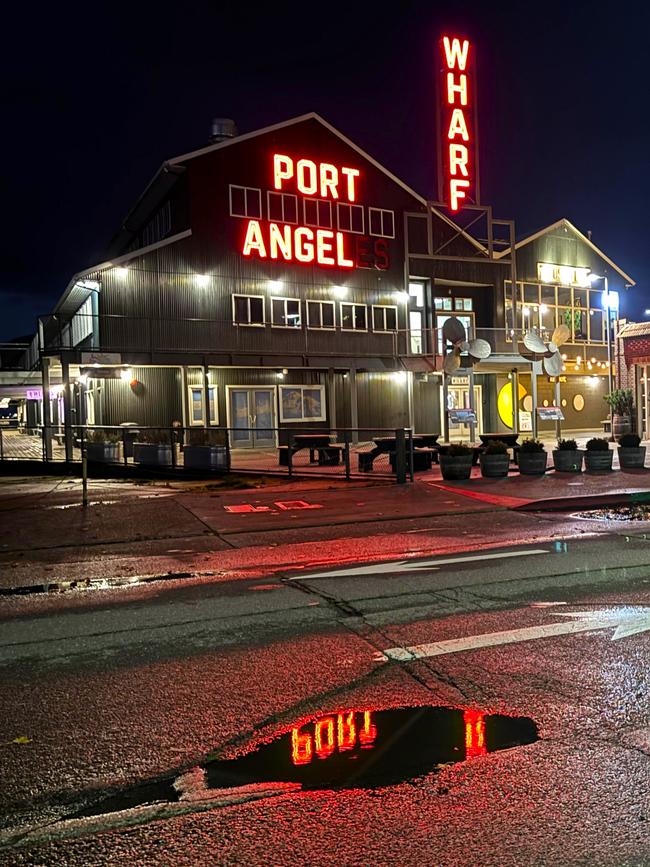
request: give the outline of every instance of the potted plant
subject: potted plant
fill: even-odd
[[[153,429],[140,430],[138,440],[133,445],[133,454],[134,462],[147,466],[172,466],[172,446],[169,440],[169,435],[166,431]]]
[[[631,389],[614,389],[609,393],[603,397],[612,409],[612,435],[616,438],[625,433],[631,432],[632,428],[633,408],[633,394]]]
[[[199,469],[228,471],[230,467],[229,453],[226,445],[225,432],[220,430],[201,430],[190,430],[187,435],[187,441],[183,448],[183,461],[185,469]]]
[[[547,454],[541,441],[531,438],[524,440],[518,450],[518,458],[519,470],[521,474],[530,475],[541,475],[546,472],[547,464]]]
[[[619,464],[622,469],[639,468],[643,468],[645,464],[646,447],[640,445],[640,437],[636,434],[628,433],[620,436],[618,450]]]
[[[593,472],[604,471],[610,471],[612,467],[613,452],[609,447],[609,441],[605,438],[592,438],[586,442],[585,465],[586,469]]]
[[[483,477],[492,478],[507,477],[509,469],[510,459],[507,445],[503,441],[496,440],[489,443],[485,448],[480,455],[480,462],[481,472]]]
[[[120,459],[120,437],[118,432],[101,429],[88,429],[86,436],[86,452],[87,460],[91,462],[112,463],[117,463]]]
[[[583,456],[582,450],[578,449],[577,442],[572,439],[560,439],[557,444],[557,448],[552,453],[553,455],[554,469],[559,472],[581,472],[582,468]]]
[[[455,443],[448,446],[445,452],[440,454],[439,458],[442,478],[446,480],[465,480],[470,478],[474,452],[473,448],[463,443]]]

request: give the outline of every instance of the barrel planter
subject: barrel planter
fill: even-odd
[[[86,442],[86,457],[89,462],[104,463],[118,463],[120,460],[120,444],[108,442]]]
[[[172,466],[172,448],[170,444],[160,443],[141,443],[135,442],[133,445],[133,457],[135,462],[144,466]]]
[[[622,469],[635,469],[644,468],[645,464],[646,450],[646,446],[632,447],[627,447],[619,446],[618,450],[619,464]]]
[[[632,429],[632,425],[630,416],[626,415],[613,414],[612,421],[612,435],[617,439],[623,434],[630,433]]]
[[[520,449],[518,453],[518,462],[520,474],[531,475],[542,475],[546,472],[547,464],[547,455],[546,451],[535,451],[527,452]]]
[[[554,468],[556,472],[581,472],[583,460],[583,451],[579,449],[573,450],[567,450],[557,449],[552,452],[553,458]]]
[[[586,470],[592,472],[603,472],[612,470],[613,451],[610,449],[606,450],[587,450],[584,457]]]
[[[229,466],[228,452],[225,446],[195,445],[188,445],[183,448],[184,466],[187,469],[199,469],[229,471]]]
[[[508,454],[488,454],[484,453],[480,455],[480,464],[482,476],[488,478],[502,478],[508,475],[510,459]]]
[[[465,455],[450,455],[440,454],[439,458],[442,477],[445,480],[465,480],[470,478],[473,459],[473,454]]]

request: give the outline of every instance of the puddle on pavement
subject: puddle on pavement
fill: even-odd
[[[251,752],[231,760],[210,760],[201,765],[203,799],[213,791],[216,799],[220,790],[267,783],[297,783],[303,789],[332,789],[375,788],[395,784],[423,776],[449,764],[460,762],[496,751],[532,743],[538,740],[537,726],[532,719],[444,707],[411,707],[378,711],[348,710],[327,715],[294,727],[272,741]],[[131,788],[101,801],[77,814],[81,816],[96,815],[160,801],[172,802],[184,799],[169,780]]]
[[[631,505],[629,506],[621,506],[604,509],[596,509],[581,511],[571,517],[580,518],[591,520],[625,522],[650,521],[650,506],[646,505]]]

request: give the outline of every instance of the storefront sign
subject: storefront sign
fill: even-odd
[[[42,400],[42,389],[39,388],[35,389],[26,389],[26,400],[35,400],[39,401]]]
[[[270,190],[260,191],[259,206],[254,217],[250,219],[247,207],[240,252],[246,257],[339,269],[370,268],[386,270],[390,267],[388,239],[395,236],[395,212],[379,208],[366,208],[360,201],[362,174],[358,168],[313,160],[302,156],[274,152],[271,156]],[[233,210],[231,200],[231,215],[239,218],[244,212]]]
[[[98,364],[111,365],[117,365],[121,364],[121,353],[101,352],[81,352],[81,364],[86,365]]]
[[[550,406],[546,407],[537,407],[537,412],[538,416],[541,421],[560,421],[564,420],[564,415],[560,407],[556,406]]]
[[[453,409],[448,411],[449,417],[449,421],[453,424],[476,424],[477,421],[475,411],[468,409]]]
[[[438,134],[439,146],[439,177],[440,193],[451,211],[458,211],[462,206],[463,201],[479,203],[478,178],[478,157],[476,145],[476,109],[473,47],[467,39],[444,36],[440,42],[441,64],[439,91],[439,106],[440,118]]]

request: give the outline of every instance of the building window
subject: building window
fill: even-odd
[[[257,326],[263,326],[265,323],[264,296],[259,296],[232,295],[233,313],[233,322],[238,325]]]
[[[277,327],[296,328],[300,328],[302,324],[301,317],[300,301],[295,299],[276,297],[271,298],[272,314],[272,324]]]
[[[364,208],[360,205],[355,205],[341,202],[337,202],[337,224],[339,230],[354,233],[364,234]]]
[[[369,207],[369,234],[375,236],[391,238],[395,238],[394,219],[394,211]]]
[[[147,246],[161,240],[168,235],[171,230],[171,204],[168,200],[157,212],[150,222],[147,224],[142,233],[142,246]]]
[[[545,341],[550,340],[556,325],[566,325],[570,332],[569,342],[580,343],[602,343],[605,338],[602,326],[603,319],[601,293],[588,287],[560,285],[523,283],[517,285],[517,322],[513,324],[511,282],[505,281],[505,305],[507,340],[511,339],[511,329],[526,331],[533,328],[539,331]]]
[[[255,219],[262,219],[261,189],[257,188],[252,188],[233,185],[229,185],[230,211],[230,215],[234,217],[241,217]]]
[[[453,299],[448,296],[441,297],[434,297],[434,305],[436,310],[452,310]]]
[[[438,335],[438,354],[443,355],[445,351],[445,345],[446,341],[443,339],[442,332],[443,327],[446,321],[452,317],[448,315],[442,315],[438,314],[436,317],[436,327]],[[454,317],[460,321],[464,327],[467,335],[467,339],[472,339],[474,335],[474,313],[468,313],[470,314],[458,315]]]
[[[367,309],[365,304],[358,304],[341,302],[340,308],[341,320],[341,326],[342,330],[356,330],[367,331]]]
[[[473,307],[473,300],[470,298],[454,298],[454,309],[457,311],[472,311]]]
[[[332,204],[329,200],[309,199],[304,199],[303,202],[305,225],[331,229],[333,224],[332,219]]]
[[[206,426],[205,407],[205,389],[201,386],[188,386],[188,393],[189,397],[188,404],[188,408],[189,422],[190,426]],[[218,424],[218,415],[217,386],[208,386],[210,425]]]
[[[416,299],[416,308],[424,308],[424,282],[420,281],[411,281],[409,284],[409,296]]]
[[[373,330],[377,332],[397,331],[397,307],[393,306],[386,306],[372,305]]]
[[[271,191],[267,191],[267,198],[268,219],[275,222],[295,224],[298,222],[298,201],[296,195]]]
[[[306,302],[307,304],[307,327],[314,329],[326,329],[333,330],[335,327],[335,303],[331,301],[314,301],[310,300]]]
[[[323,385],[279,385],[280,422],[302,422],[325,421],[325,390]]]

